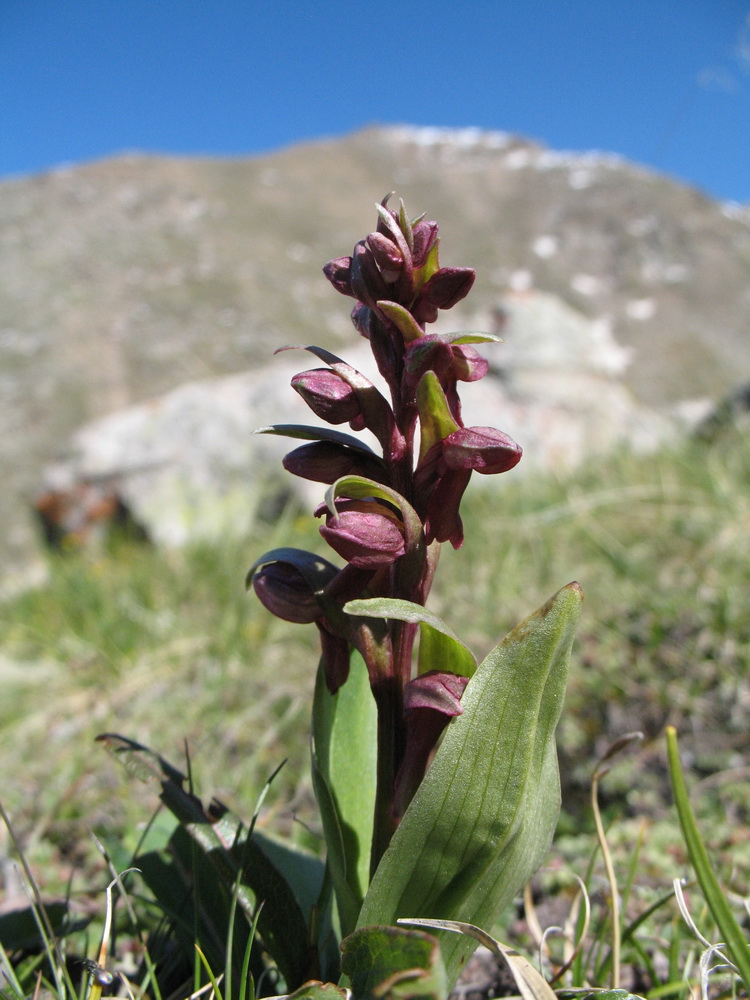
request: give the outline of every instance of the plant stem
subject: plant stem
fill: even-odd
[[[398,677],[389,677],[379,682],[373,689],[378,714],[377,731],[378,742],[376,796],[374,814],[370,872],[372,878],[394,832],[395,822],[393,804],[396,776],[403,754],[405,739],[403,717],[403,706],[401,686]]]

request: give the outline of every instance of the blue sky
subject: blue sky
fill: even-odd
[[[318,136],[336,136],[375,122],[499,129],[524,134],[559,149],[613,151],[693,184],[718,198],[750,203],[750,0],[349,0],[0,0],[0,179],[133,150],[179,154],[255,154]]]

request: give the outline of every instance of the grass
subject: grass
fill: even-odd
[[[653,456],[613,455],[566,476],[518,479],[491,490],[474,481],[464,506],[467,542],[460,552],[444,551],[431,604],[481,656],[518,620],[572,578],[580,581],[587,597],[560,734],[564,811],[552,866],[536,882],[543,895],[572,892],[569,870],[584,874],[594,842],[589,796],[594,766],[612,740],[636,728],[646,737],[602,779],[599,796],[615,865],[625,878],[640,839],[638,873],[627,900],[625,926],[685,871],[685,857],[671,808],[662,733],[669,724],[679,729],[682,756],[691,774],[704,779],[696,807],[719,871],[738,894],[746,894],[750,857],[747,711],[750,706],[750,571],[746,554],[750,527],[750,441],[732,433],[710,448],[694,444]],[[314,630],[279,622],[244,593],[243,576],[256,555],[280,543],[324,550],[311,517],[290,507],[274,522],[259,519],[252,537],[223,547],[166,552],[126,543],[51,558],[49,583],[0,606],[0,703],[2,800],[45,895],[81,895],[110,880],[88,831],[94,829],[124,867],[156,801],[154,789],[129,782],[92,740],[101,731],[117,731],[151,746],[185,769],[186,752],[196,785],[206,798],[215,794],[241,815],[249,815],[267,776],[287,757],[258,822],[314,844],[317,822],[307,774],[308,715],[317,654]],[[644,969],[658,952],[674,972],[673,953],[685,936],[671,916],[660,925],[661,940],[631,960]],[[607,888],[598,861],[590,891],[605,899]]]

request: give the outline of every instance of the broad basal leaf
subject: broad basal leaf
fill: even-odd
[[[559,779],[554,734],[564,698],[569,655],[583,597],[579,584],[570,584],[508,634],[479,667],[462,697],[463,714],[451,721],[435,758],[382,859],[363,905],[358,925],[393,924],[399,916],[458,920],[489,928],[541,863],[553,834],[559,810]],[[441,942],[451,983],[476,944],[457,938]]]
[[[353,651],[348,681],[332,696],[328,690],[322,668],[318,670],[313,711],[312,756],[314,786],[322,818],[328,853],[328,863],[336,894],[342,933],[347,934],[354,928],[368,884],[376,782],[376,706],[370,690],[368,673],[361,656]]]

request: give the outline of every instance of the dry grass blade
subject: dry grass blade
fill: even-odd
[[[474,938],[496,955],[504,959],[513,976],[523,1000],[557,1000],[556,995],[542,975],[527,959],[514,949],[498,941],[480,928],[468,923],[457,921],[400,918],[397,922],[403,925],[419,926],[463,934]]]
[[[631,744],[644,738],[642,732],[630,732],[615,740],[600,759],[592,777],[591,800],[598,839],[604,862],[610,887],[612,938],[611,989],[620,989],[620,956],[621,938],[619,892],[610,850],[607,842],[598,802],[598,787],[600,779],[607,774],[610,768],[606,764]]]

